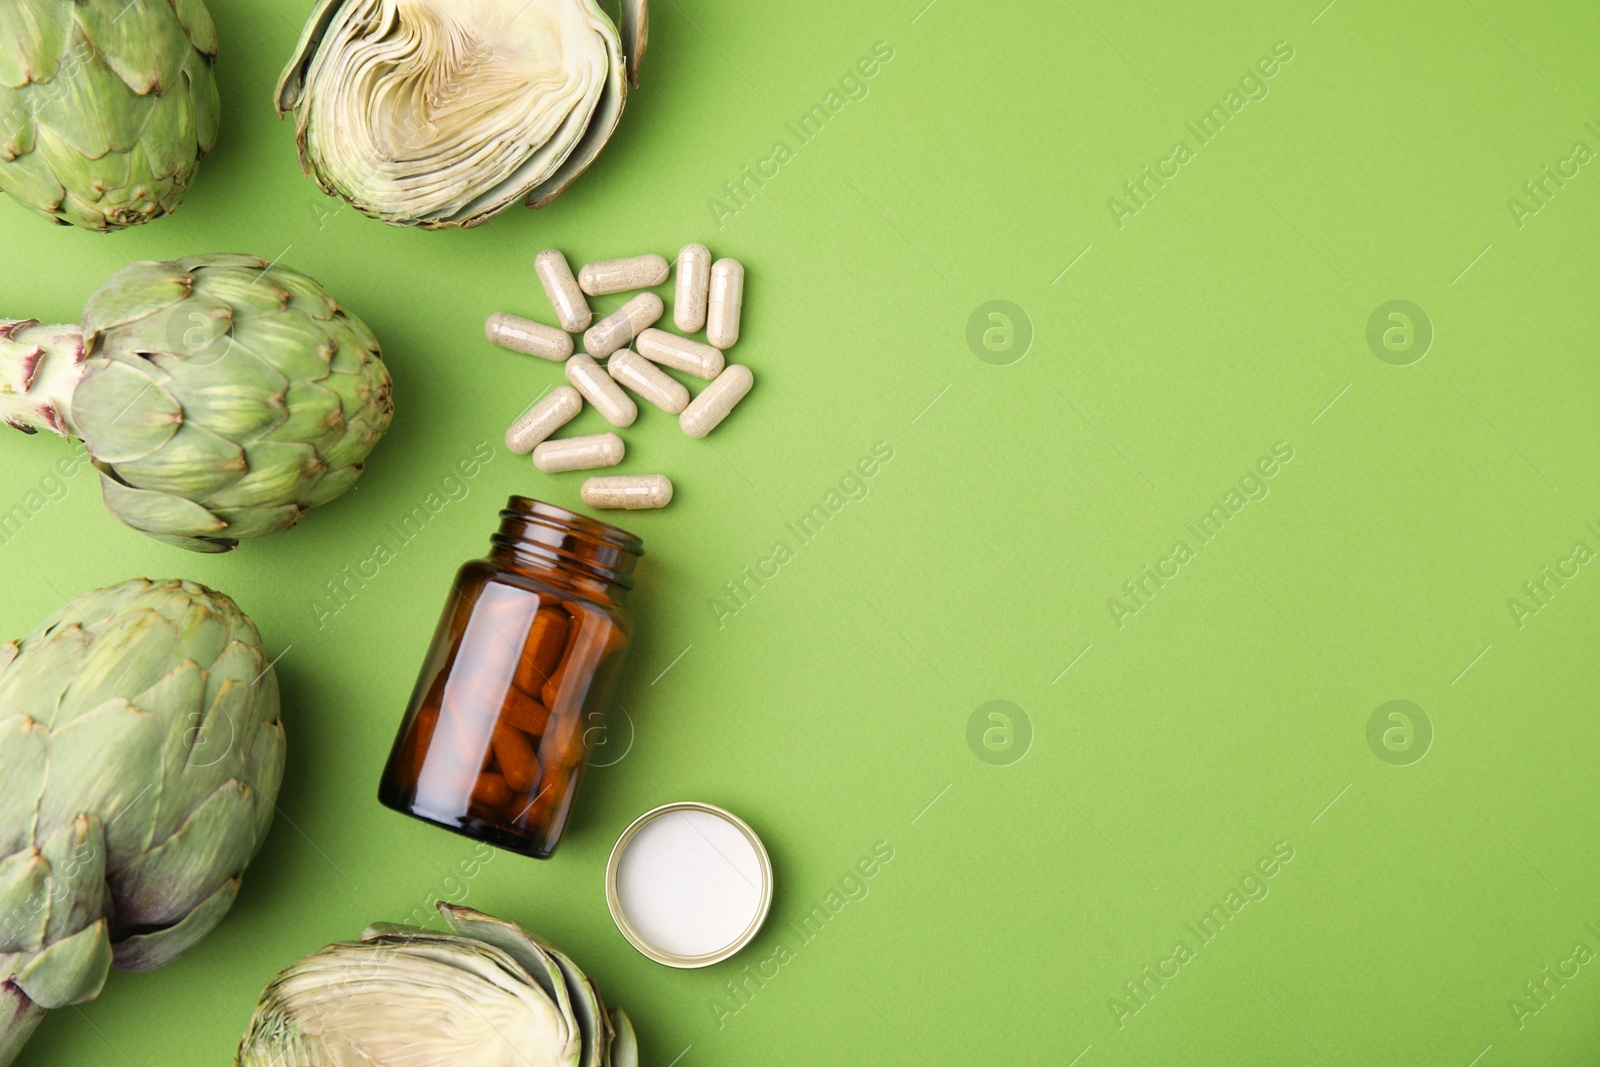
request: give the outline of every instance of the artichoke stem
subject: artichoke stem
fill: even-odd
[[[69,438],[73,436],[70,418],[70,396],[83,376],[84,347],[81,329],[75,325],[42,325],[36,320],[0,320],[0,420],[28,434],[44,430]]]
[[[10,1067],[48,1012],[30,1000],[10,983],[2,983],[0,987],[0,1067]]]

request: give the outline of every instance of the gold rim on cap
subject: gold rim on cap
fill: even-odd
[[[691,969],[709,966],[733,956],[752,940],[763,924],[770,908],[773,886],[773,875],[769,856],[761,840],[747,823],[729,811],[707,803],[682,801],[659,806],[640,815],[622,833],[611,851],[606,868],[606,899],[614,923],[631,945],[643,955],[659,964],[682,969]],[[617,889],[617,878],[621,857],[635,836],[649,823],[662,816],[676,811],[695,811],[715,815],[739,830],[753,847],[761,868],[761,897],[757,911],[747,928],[727,946],[710,953],[692,956],[668,952],[647,941],[635,930],[622,908]]]

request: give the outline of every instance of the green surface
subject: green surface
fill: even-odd
[[[659,3],[641,89],[596,167],[552,207],[466,233],[394,231],[325,199],[296,170],[291,128],[271,116],[272,85],[309,2],[216,0],[225,118],[221,142],[177,216],[111,238],[57,229],[1,203],[3,312],[66,319],[127,259],[251,251],[309,272],[375,328],[394,369],[398,418],[357,490],[283,534],[216,559],[185,555],[115,525],[82,472],[1,546],[0,633],[21,635],[70,594],[133,576],[194,578],[231,592],[259,623],[281,672],[291,755],[278,822],[228,921],[186,958],[158,975],[115,976],[98,1002],[48,1018],[22,1064],[225,1064],[261,986],[290,960],[376,920],[405,920],[442,895],[524,923],[567,949],[636,1020],[646,1063],[1470,1064],[1587,1064],[1600,1053],[1600,894],[1595,699],[1600,563],[1562,562],[1600,550],[1595,281],[1600,181],[1591,162],[1520,220],[1508,201],[1583,145],[1600,152],[1600,14],[1582,4],[1434,3],[1404,12],[1368,0],[1246,5],[932,3]],[[628,433],[627,472],[668,472],[679,492],[670,509],[625,520],[648,544],[635,606],[642,634],[619,698],[636,730],[625,758],[589,778],[575,825],[551,863],[494,853],[379,808],[375,784],[453,568],[481,551],[510,492],[575,505],[580,476],[543,477],[497,444],[502,429],[559,371],[484,343],[482,319],[500,309],[552,320],[531,268],[546,245],[581,260],[676,248],[696,239],[749,265],[744,341],[757,390],[704,444],[652,409]],[[768,841],[779,883],[768,929],[733,963],[685,974],[645,961],[614,930],[601,891],[608,847],[635,814],[675,798],[721,803],[747,818]],[[433,492],[449,502],[346,607],[319,620],[320,592]],[[1026,358],[997,367],[968,347],[968,316],[990,299],[1015,302],[1032,323]],[[1435,336],[1421,361],[1368,345],[1368,317],[1392,299],[1424,308]],[[47,481],[59,441],[0,437],[5,509]],[[808,144],[788,130],[881,40],[894,55]],[[1208,144],[1187,130],[1281,41],[1293,54]],[[878,447],[893,453],[808,543],[788,531]],[[781,139],[786,162],[734,212],[707,206],[745,165],[764,167]],[[782,541],[793,555],[732,615],[711,604]],[[1178,171],[1119,227],[1108,201],[1148,166]],[[1423,720],[1368,722],[1393,699],[1420,707],[1433,738],[1419,762]],[[1188,928],[1233,891],[1237,911],[1207,943]],[[1136,603],[1123,590],[1147,566],[1178,573]],[[841,881],[875,846],[893,853],[869,881]],[[724,987],[748,966],[772,976],[736,1002]],[[1024,710],[1011,730],[974,712],[995,699]],[[470,481],[451,480],[482,441],[495,457]],[[1208,542],[1185,525],[1241,504]],[[840,908],[809,941],[794,926],[829,903]],[[1545,966],[1576,975],[1530,999]]]

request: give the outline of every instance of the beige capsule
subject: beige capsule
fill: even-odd
[[[551,473],[616,466],[625,456],[625,447],[621,438],[613,432],[550,440],[541,443],[533,451],[533,462],[541,472]]]
[[[638,510],[664,507],[672,500],[673,488],[671,481],[664,475],[593,476],[584,482],[581,488],[581,496],[585,504],[595,509],[617,509]]]
[[[665,311],[660,296],[646,291],[636,296],[590,328],[584,335],[584,348],[594,359],[603,359],[633,341],[641,332],[655,323]]]
[[[678,256],[674,301],[674,324],[682,333],[691,334],[700,331],[706,324],[709,279],[712,260],[710,251],[702,244],[692,243],[681,248]]]
[[[583,401],[577,390],[567,384],[558,387],[542,400],[534,404],[508,427],[505,437],[506,446],[514,454],[527,454],[557,430],[570,421],[581,411]]]
[[[735,259],[726,258],[715,261],[711,270],[707,324],[707,341],[718,349],[727,349],[737,342],[740,332],[745,271],[741,263]]]
[[[638,409],[634,402],[590,356],[579,352],[565,362],[565,371],[567,379],[612,426],[627,427],[637,419]]]
[[[660,370],[652,363],[632,351],[625,349],[613,354],[605,369],[613,379],[664,411],[675,414],[681,412],[690,401],[687,388]]]
[[[665,281],[669,272],[669,265],[665,258],[656,254],[638,256],[602,261],[585,265],[580,269],[577,281],[583,292],[591,296],[603,295],[656,286]]]
[[[722,372],[725,360],[722,352],[713,346],[687,338],[680,337],[657,328],[650,328],[642,331],[636,339],[635,347],[639,355],[653,362],[707,380],[714,379]]]
[[[685,434],[696,439],[703,438],[725,419],[732,409],[753,388],[753,373],[744,365],[735,364],[729,366],[684,409],[680,416],[680,426]]]
[[[592,320],[592,313],[564,255],[558,249],[545,249],[536,255],[535,266],[537,275],[563,329],[570,332],[578,332],[588,328]]]
[[[486,322],[485,331],[487,338],[495,344],[521,353],[559,362],[569,357],[574,351],[572,337],[566,332],[535,321],[504,313],[494,313]]]

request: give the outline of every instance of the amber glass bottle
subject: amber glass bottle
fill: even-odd
[[[553,505],[521,497],[510,498],[488,558],[467,563],[459,570],[380,784],[379,800],[390,808],[504,848],[543,858],[552,855],[564,828],[584,770],[588,734],[602,726],[632,634],[632,622],[623,605],[643,542],[621,529]]]

